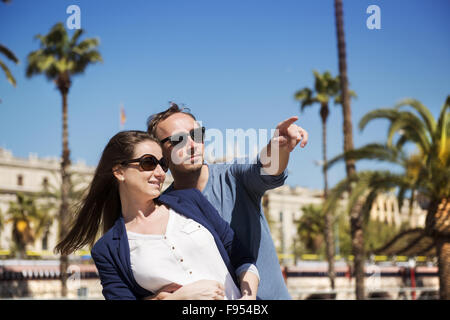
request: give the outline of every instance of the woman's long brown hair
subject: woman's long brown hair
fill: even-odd
[[[156,139],[152,138],[147,132],[141,131],[122,131],[113,136],[105,147],[86,196],[82,201],[75,215],[75,218],[69,232],[63,240],[59,242],[55,248],[55,253],[67,255],[89,244],[92,248],[101,227],[104,234],[112,227],[121,214],[121,206],[118,183],[113,174],[113,168],[119,164],[126,160],[132,159],[136,145],[144,141],[153,141],[159,144]]]

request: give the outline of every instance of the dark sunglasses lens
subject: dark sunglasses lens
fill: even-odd
[[[157,164],[157,160],[153,157],[145,157],[147,158],[143,158],[140,163],[142,169],[146,171],[150,171],[155,169]]]
[[[166,159],[165,158],[161,158],[159,162],[164,172],[167,172],[169,168],[168,169],[168,164]]]
[[[180,134],[180,135],[173,136],[170,140],[170,141],[173,147],[174,146],[175,146],[182,142],[183,142],[183,141],[185,137],[185,136]]]
[[[201,127],[193,129],[190,131],[190,135],[193,141],[197,143],[203,143],[204,139],[205,128],[204,127]]]

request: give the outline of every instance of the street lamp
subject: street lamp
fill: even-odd
[[[412,300],[416,300],[416,294],[415,290],[414,290],[416,286],[415,279],[415,269],[416,263],[414,258],[410,258],[408,262],[410,269],[410,274],[412,291],[411,292]]]

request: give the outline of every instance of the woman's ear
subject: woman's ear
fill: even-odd
[[[114,166],[112,170],[113,170],[113,174],[118,181],[120,182],[125,180],[125,179],[122,166],[121,165],[117,165],[115,166]]]

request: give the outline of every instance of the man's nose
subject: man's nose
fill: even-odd
[[[188,148],[192,150],[193,149],[195,149],[196,144],[195,142],[189,134],[188,138],[188,142],[187,144]]]

